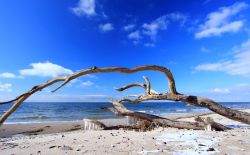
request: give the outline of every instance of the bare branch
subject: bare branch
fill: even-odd
[[[143,77],[146,82],[146,84],[138,83],[132,83],[116,89],[118,91],[123,91],[132,87],[140,87],[144,89],[145,89],[147,94],[158,94],[155,90],[151,89],[150,83],[149,79],[145,76],[143,76]]]
[[[161,72],[165,74],[168,80],[169,88],[169,93],[162,94],[152,93],[152,89],[150,89],[150,84],[148,80],[146,80],[147,85],[139,86],[147,89],[147,94],[141,95],[136,99],[134,100],[127,99],[123,99],[118,102],[111,102],[116,104],[116,109],[125,109],[121,103],[122,102],[138,103],[143,101],[154,100],[167,100],[183,102],[187,103],[194,106],[205,107],[212,111],[217,113],[230,119],[238,121],[243,123],[250,124],[250,113],[240,111],[231,109],[221,105],[212,100],[195,96],[189,96],[181,94],[176,91],[175,82],[172,74],[169,69],[160,66],[150,65],[140,66],[132,68],[114,67],[99,68],[95,67],[77,72],[71,75],[67,76],[58,77],[48,81],[40,85],[34,87],[27,92],[19,96],[12,100],[0,103],[0,104],[4,104],[12,102],[15,102],[10,109],[3,114],[0,119],[0,125],[7,119],[9,115],[13,113],[25,100],[38,91],[40,91],[49,86],[61,81],[65,82],[53,91],[53,92],[61,88],[66,85],[70,81],[82,76],[95,73],[119,72],[120,73],[130,74],[141,71],[147,71],[149,70]],[[123,91],[124,90],[130,87],[123,87]],[[128,113],[128,108],[127,111]]]
[[[117,91],[123,91],[132,87],[143,87],[141,88],[146,89],[146,85],[141,83],[133,83],[129,84],[119,88],[116,88]]]
[[[118,102],[122,103],[123,102],[127,102],[133,104],[133,103],[136,104],[141,102],[144,100],[141,100],[138,98],[134,100],[132,100],[127,98],[123,98],[118,101]]]
[[[151,85],[149,79],[145,76],[143,76],[144,79],[146,83],[146,93],[150,95],[151,91]]]
[[[54,93],[55,92],[64,86],[71,81],[70,78],[71,77],[67,78],[66,78],[63,84],[60,85],[60,86],[50,92]]]
[[[221,115],[233,120],[248,124],[250,124],[250,113],[244,112],[237,110],[231,109],[227,107],[221,105],[214,101],[210,99],[194,96],[179,95],[166,93],[167,94],[163,94],[149,95],[147,94],[139,96],[138,98],[134,100],[126,99],[122,99],[122,101],[125,101],[129,103],[138,103],[143,101],[156,100],[168,100],[182,102],[190,104],[194,106],[203,107],[208,108],[208,109]]]
[[[117,72],[121,73],[130,74],[141,71],[149,71],[149,70],[161,72],[165,74],[168,80],[170,93],[177,94],[175,83],[173,76],[169,69],[168,69],[164,67],[153,65],[147,65],[143,66],[140,66],[132,68],[116,67],[110,67],[98,68],[95,66],[89,69],[83,70],[82,70],[71,75],[59,77],[55,78],[44,83],[40,85],[34,87],[29,91],[23,94],[22,94],[14,99],[4,102],[0,102],[0,104],[5,104],[13,102],[17,102],[7,111],[1,116],[0,121],[0,125],[7,119],[9,115],[15,111],[25,100],[38,91],[40,91],[45,88],[58,82],[64,81],[65,82],[51,92],[53,92],[57,91],[71,81],[79,77],[90,74],[97,73]]]
[[[175,82],[172,74],[169,69],[168,69],[164,67],[153,65],[147,65],[143,66],[140,66],[136,67],[129,69],[131,68],[117,67],[111,67],[101,68],[93,67],[90,69],[83,70],[71,75],[64,79],[65,82],[57,88],[54,91],[54,92],[59,89],[70,81],[81,76],[94,73],[101,73],[114,72],[118,72],[128,74],[130,74],[141,71],[146,71],[148,70],[157,71],[161,72],[165,74],[167,78],[169,83],[169,87],[170,93],[174,94],[178,94],[178,92],[176,90]],[[69,79],[68,81],[66,80]]]

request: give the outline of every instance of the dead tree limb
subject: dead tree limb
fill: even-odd
[[[188,103],[189,105],[207,108],[208,109],[216,113],[226,117],[233,120],[241,122],[246,124],[250,124],[250,113],[245,112],[237,110],[236,110],[223,106],[216,102],[210,99],[204,98],[199,97],[195,96],[178,95],[166,93],[167,94],[163,94],[157,95],[159,94],[153,95],[149,95],[147,94],[139,96],[138,98],[134,100],[126,99],[122,99],[122,101],[125,101],[131,103],[139,103],[143,101],[154,100],[168,100],[180,102]]]
[[[165,74],[168,80],[169,89],[170,93],[177,94],[178,94],[177,90],[176,89],[175,82],[172,74],[169,69],[168,69],[164,67],[153,65],[146,65],[144,66],[140,66],[132,68],[116,67],[110,67],[98,68],[95,66],[89,69],[82,70],[75,73],[71,75],[59,77],[55,78],[37,86],[34,86],[32,89],[25,93],[19,96],[14,99],[4,102],[0,102],[0,104],[7,104],[13,102],[15,102],[9,110],[8,110],[1,116],[0,121],[0,125],[4,124],[3,123],[25,100],[38,91],[40,91],[47,87],[56,83],[59,82],[63,81],[63,83],[58,87],[51,92],[54,92],[61,88],[71,81],[79,77],[90,74],[97,73],[120,72],[119,73],[131,74],[134,73],[141,71],[149,71],[149,70],[161,72]]]
[[[67,76],[58,77],[48,81],[40,85],[34,87],[27,92],[10,101],[2,102],[0,104],[5,104],[15,102],[10,109],[3,114],[0,119],[0,125],[2,125],[5,120],[28,98],[35,93],[42,90],[47,87],[52,85],[58,82],[64,82],[59,86],[51,92],[54,92],[61,88],[71,81],[79,77],[90,74],[97,73],[117,72],[121,73],[130,74],[141,71],[149,71],[149,70],[161,72],[165,74],[168,80],[169,93],[164,93],[160,94],[156,93],[153,93],[148,79],[145,79],[147,84],[143,86],[139,84],[140,86],[147,90],[145,94],[140,96],[134,100],[128,99],[123,99],[119,101],[126,101],[132,103],[138,103],[143,101],[154,100],[169,100],[183,102],[195,106],[204,107],[209,109],[214,112],[231,119],[237,121],[248,124],[250,124],[250,113],[238,111],[221,105],[212,100],[195,96],[185,95],[178,93],[176,89],[175,82],[172,74],[169,69],[160,66],[152,65],[147,65],[143,66],[140,66],[132,68],[116,67],[111,67],[101,68],[93,67],[89,69],[83,70]],[[121,91],[136,85],[131,85],[121,89],[117,89]]]
[[[144,81],[145,79],[146,84],[138,83],[132,83],[116,89],[118,91],[123,91],[132,87],[140,87],[146,90],[147,94],[158,94],[155,90],[151,89],[151,85],[149,80],[148,77],[144,76],[143,77]]]
[[[207,98],[197,97],[198,96],[184,95],[179,93],[177,94],[166,93],[162,94],[148,94],[147,92],[144,94],[139,96],[135,99],[133,100],[126,98],[119,100],[119,102],[125,102],[132,103],[136,104],[144,101],[155,100],[168,100],[180,102],[183,102],[193,106],[203,107],[208,109],[214,112],[233,120],[248,124],[250,124],[250,113],[244,112],[237,110],[236,110],[223,106],[216,102],[212,100]],[[116,89],[116,90],[121,91],[123,91],[127,89],[132,87],[133,86],[127,87],[126,85],[121,88]],[[138,85],[144,85],[142,84],[138,83],[140,84]],[[147,88],[146,91],[148,91]]]
[[[190,122],[182,121],[172,120],[158,116],[139,112],[136,112],[129,110],[120,102],[111,99],[108,101],[112,103],[114,107],[102,107],[102,109],[111,111],[117,115],[122,116],[127,116],[135,118],[141,120],[138,124],[135,125],[135,128],[138,128],[144,131],[146,130],[150,130],[156,127],[156,126],[167,127],[172,127],[182,129],[206,130],[211,130],[222,131],[231,129],[223,125],[213,121],[212,119],[208,118],[209,122],[198,118],[196,122]]]

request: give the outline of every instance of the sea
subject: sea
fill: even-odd
[[[112,112],[100,109],[101,107],[112,106],[112,104],[107,102],[24,102],[6,121],[5,123],[37,123],[41,122],[62,121],[72,121],[81,120],[86,118],[93,119],[101,119],[115,118],[119,117],[115,115]],[[209,112],[209,110],[205,108],[198,107],[192,106],[188,106],[187,104],[179,102],[145,102],[137,104],[129,104],[125,103],[125,106],[130,110],[163,116],[173,115],[177,114],[186,113],[205,112]],[[220,104],[224,105],[231,108],[238,109],[246,109],[250,108],[250,102],[221,102]],[[4,105],[0,105],[0,110],[1,114],[9,108],[11,107],[11,104],[6,104]]]

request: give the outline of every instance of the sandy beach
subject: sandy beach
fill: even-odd
[[[119,130],[83,130],[84,126],[84,121],[66,122],[18,124],[6,124],[0,127],[0,136],[2,137],[0,140],[0,154],[7,155],[16,154],[14,155],[41,154],[51,155],[60,154],[125,154],[181,154],[217,154],[222,155],[226,154],[235,155],[242,154],[248,155],[250,152],[250,127],[244,124],[239,123],[218,115],[209,113],[211,114],[205,114],[201,117],[211,117],[215,120],[225,125],[228,125],[236,128],[224,132],[210,131],[200,131],[169,128],[158,128],[152,131],[142,132]],[[105,123],[110,125],[127,123],[125,119],[112,119],[108,120],[101,120]],[[195,118],[190,114],[179,118],[180,120],[191,121]],[[249,112],[250,110],[245,110]]]

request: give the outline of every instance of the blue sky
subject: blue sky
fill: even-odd
[[[203,1],[199,0],[187,2],[183,0],[168,1],[164,0],[111,0],[21,0],[1,0],[0,6],[0,100],[6,100],[14,97],[47,80],[60,75],[70,74],[76,71],[94,66],[102,67],[111,66],[117,66],[132,67],[140,65],[151,64],[161,65],[170,68],[175,77],[178,91],[183,93],[197,95],[211,98],[217,101],[249,101],[250,87],[250,1],[235,1],[229,0],[225,1],[207,0]],[[120,93],[113,89],[132,82],[143,82],[142,75],[148,76],[151,80],[153,88],[159,92],[167,92],[167,81],[162,74],[153,72],[142,72],[131,75],[113,73],[99,74],[83,77],[74,81],[64,88],[53,94],[49,92],[53,86],[31,97],[28,101],[106,101],[108,97],[120,98],[129,94],[142,94],[143,90],[136,88]]]

